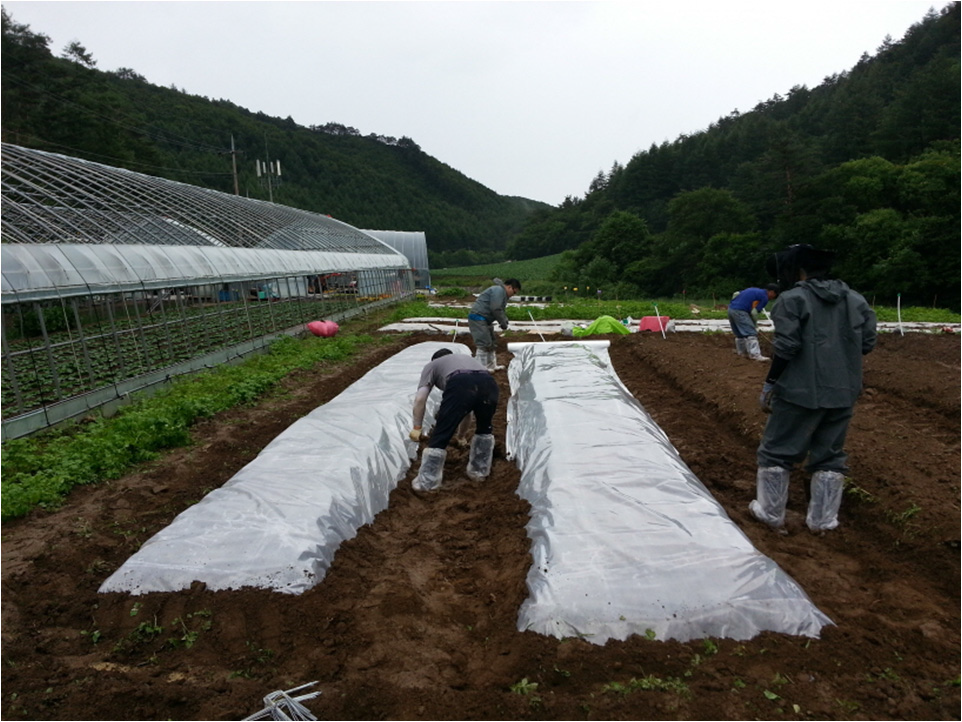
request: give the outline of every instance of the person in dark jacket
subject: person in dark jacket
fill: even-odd
[[[493,420],[499,397],[499,387],[489,371],[474,358],[466,354],[454,354],[450,349],[441,349],[434,353],[430,362],[423,367],[413,405],[413,427],[408,437],[414,441],[423,441],[422,426],[428,397],[435,386],[443,392],[435,425],[422,456],[418,474],[411,484],[414,491],[433,491],[441,486],[448,445],[462,423],[473,414],[476,426],[470,447],[470,452],[466,474],[472,480],[481,481],[490,474],[494,447]]]
[[[876,344],[876,315],[863,297],[840,280],[829,278],[834,253],[799,243],[770,258],[767,270],[777,277],[783,290],[771,314],[775,333],[773,359],[760,396],[760,405],[769,415],[757,453],[756,497],[749,506],[753,517],[783,533],[790,474],[795,465],[807,460],[805,470],[811,473],[811,492],[806,519],[807,527],[817,534],[837,527],[845,475],[849,472],[843,446],[856,401],[862,390],[862,359]]]
[[[503,369],[503,366],[498,366],[496,358],[496,346],[493,325],[496,320],[502,330],[507,330],[509,322],[505,312],[508,299],[521,291],[521,283],[516,279],[510,279],[506,281],[496,278],[493,285],[480,294],[473,305],[468,317],[468,324],[475,346],[475,355],[479,362],[492,372]]]
[[[728,319],[735,338],[736,351],[738,355],[760,361],[768,361],[768,357],[762,355],[757,336],[757,314],[763,310],[769,301],[773,300],[778,296],[779,287],[775,284],[770,284],[763,288],[752,287],[743,290],[735,295],[728,307]]]

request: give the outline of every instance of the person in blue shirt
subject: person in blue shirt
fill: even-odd
[[[754,360],[767,361],[768,357],[762,355],[757,336],[757,315],[769,302],[777,297],[779,288],[777,284],[770,284],[763,288],[751,287],[737,293],[728,306],[728,317],[735,339],[736,351],[739,356],[746,356]]]

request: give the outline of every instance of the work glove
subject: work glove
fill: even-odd
[[[422,432],[421,428],[415,428],[410,431],[409,436],[410,439],[415,442],[420,442],[424,438]]]
[[[774,384],[766,381],[763,385],[759,400],[759,404],[762,411],[766,413],[771,413],[772,409],[771,405],[774,388]]]

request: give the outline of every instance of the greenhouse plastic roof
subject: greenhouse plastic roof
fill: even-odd
[[[429,267],[426,236],[424,232],[416,231],[401,231],[364,229],[365,232],[385,243],[392,248],[402,253],[408,258],[412,268],[427,270]]]
[[[0,148],[2,204],[0,208],[4,243],[138,244],[243,247],[394,255],[396,251],[365,232],[328,216],[167,180],[79,159],[4,143]]]
[[[197,284],[312,275],[317,273],[377,269],[405,269],[408,261],[400,254],[342,253],[322,251],[292,251],[269,249],[228,248],[211,246],[96,245],[74,244],[5,244],[0,245],[1,298],[4,304],[49,298],[112,292],[155,289]]]

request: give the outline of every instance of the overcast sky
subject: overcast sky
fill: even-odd
[[[51,37],[51,50],[58,55],[72,40],[81,42],[104,71],[130,67],[153,84],[181,89],[309,126],[337,122],[370,134],[412,138],[422,150],[498,193],[558,204],[568,195],[583,196],[594,176],[652,146],[698,131],[735,110],[744,111],[799,84],[815,88],[826,76],[851,69],[865,51],[873,56],[887,35],[897,41],[932,8],[940,9],[947,3],[904,0],[779,2],[738,0],[475,2],[280,1],[250,2],[4,0],[3,5],[14,20]]]

